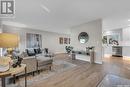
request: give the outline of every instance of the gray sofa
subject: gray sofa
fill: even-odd
[[[26,52],[23,52],[21,56],[23,59],[22,63],[26,64],[27,66],[27,73],[34,73],[36,71],[41,70],[45,68],[49,68],[50,71],[52,66],[53,60],[53,58],[51,57],[46,57],[42,54],[41,54],[34,56],[28,56]]]
[[[37,69],[37,59],[34,57],[23,57],[23,59],[22,63],[25,64],[26,64],[27,68],[27,73],[34,73]]]
[[[38,56],[36,57],[37,61],[37,70],[40,70],[45,68],[46,67],[47,67],[51,70],[53,59],[50,57]]]

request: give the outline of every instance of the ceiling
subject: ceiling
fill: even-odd
[[[70,28],[73,26],[77,25],[93,20],[102,18],[104,21],[103,20],[104,29],[107,29],[112,27],[114,22],[114,25],[119,23],[120,24],[124,23],[124,24],[128,25],[128,21],[127,21],[130,17],[130,0],[15,0],[16,6],[15,18],[10,18],[3,19],[4,23],[16,26],[27,27],[34,29],[44,30],[49,31],[61,33],[69,33]],[[127,24],[125,23],[123,22],[127,22]]]

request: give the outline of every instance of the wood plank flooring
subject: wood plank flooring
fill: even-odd
[[[72,69],[59,74],[59,73],[45,80],[41,81],[40,81],[37,83],[32,84],[30,87],[95,87],[99,84],[106,74],[108,74],[108,73],[124,77],[128,79],[130,79],[130,60],[124,60],[121,58],[112,57],[108,58],[104,58],[104,61],[102,65],[98,64],[91,64],[87,62],[76,60],[72,60],[69,58],[70,57],[64,54],[60,54],[62,55],[57,55],[55,59],[60,59],[68,61],[77,65],[78,66]]]

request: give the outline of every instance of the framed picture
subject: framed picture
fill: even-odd
[[[68,38],[64,38],[64,44],[68,44]]]
[[[70,38],[63,37],[59,37],[59,44],[70,44]]]
[[[69,37],[68,40],[68,44],[70,44],[71,39]]]
[[[63,37],[60,37],[59,40],[59,44],[63,44]]]
[[[29,48],[41,48],[42,46],[42,35],[38,34],[27,33],[26,36],[26,47]]]

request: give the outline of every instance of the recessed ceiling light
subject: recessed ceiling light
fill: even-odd
[[[130,22],[130,19],[127,20]]]

